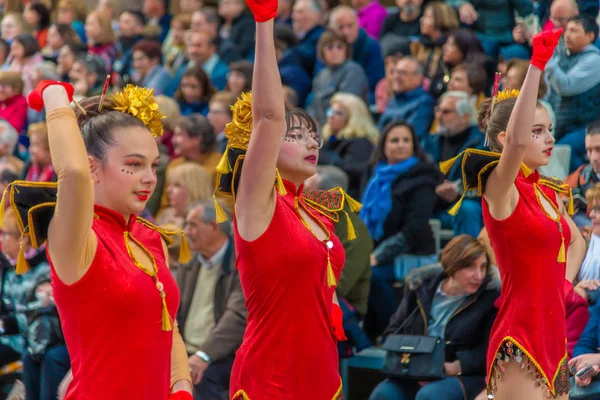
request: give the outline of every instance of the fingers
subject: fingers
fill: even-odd
[[[577,356],[568,361],[568,366],[572,369],[579,362],[580,358],[581,357]]]

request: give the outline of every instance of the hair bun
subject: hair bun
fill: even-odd
[[[492,104],[493,100],[492,98],[488,98],[481,103],[478,115],[478,126],[480,130],[484,133],[486,132],[489,119],[490,119],[492,111]]]
[[[80,107],[74,107],[75,114],[77,118],[80,129],[92,118],[98,115],[102,112],[114,110],[114,104],[112,100],[106,95],[103,102],[103,110],[99,112],[100,101],[102,96],[98,95],[81,99],[78,103]],[[81,111],[84,110],[85,112]]]

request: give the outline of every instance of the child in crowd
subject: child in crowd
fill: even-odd
[[[0,118],[9,122],[18,133],[22,132],[26,126],[28,105],[26,100],[22,93],[24,84],[20,74],[12,71],[2,71],[0,74]]]

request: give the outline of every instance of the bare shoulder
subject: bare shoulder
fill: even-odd
[[[484,194],[485,199],[488,205],[489,213],[495,220],[500,221],[504,220],[512,215],[519,201],[519,194],[513,182],[506,194],[502,196],[498,196],[490,195],[487,189],[489,185],[487,185]]]

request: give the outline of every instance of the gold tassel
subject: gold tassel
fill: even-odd
[[[567,189],[569,190],[569,200],[567,208],[567,212],[570,216],[571,215],[575,214],[574,205],[574,201],[571,189]]]
[[[351,241],[356,239],[357,237],[354,227],[349,215],[345,210],[344,213],[346,215],[347,229],[347,239]]]
[[[362,207],[362,204],[356,200],[354,199],[346,193],[344,191],[344,194],[346,201],[350,207],[351,210],[356,213],[360,211]]]
[[[277,191],[283,196],[287,195],[287,191],[285,187],[282,179],[280,175],[278,170],[276,168],[276,183]]]
[[[446,175],[450,170],[450,169],[455,162],[462,156],[464,156],[462,152],[456,156],[445,161],[443,161],[439,163],[439,167],[441,172]]]
[[[228,218],[227,215],[220,204],[215,195],[213,193],[213,198],[216,214],[216,221],[217,223],[221,223],[226,222]]]
[[[164,293],[161,292],[162,302],[162,330],[165,331],[172,331],[172,325],[171,318],[169,314],[168,310]]]
[[[338,284],[337,283],[334,272],[333,271],[330,259],[329,253],[328,251],[327,262],[327,279],[328,287],[334,287]]]
[[[231,167],[229,163],[228,156],[228,149],[226,149],[221,158],[216,168],[217,172],[221,173],[222,174],[227,174],[231,172],[232,172]]]
[[[561,236],[561,245],[558,253],[557,260],[557,261],[561,263],[566,261],[565,252],[565,247],[564,238],[565,237]]]
[[[462,196],[460,198],[455,204],[455,205],[451,207],[448,211],[448,214],[453,215],[453,216],[457,214],[461,206],[466,194],[466,192],[463,192]]]
[[[191,252],[183,231],[183,230],[180,231],[181,241],[179,253],[179,257],[178,261],[183,264],[188,263],[191,259]]]
[[[16,274],[19,275],[25,274],[29,269],[29,266],[26,259],[24,255],[24,251],[21,243],[20,247],[17,260],[16,267]]]
[[[2,197],[2,198],[0,201],[0,228],[3,228],[4,226],[4,221],[5,203],[5,199],[8,194],[9,193],[7,193],[10,187],[10,186],[3,192]]]

